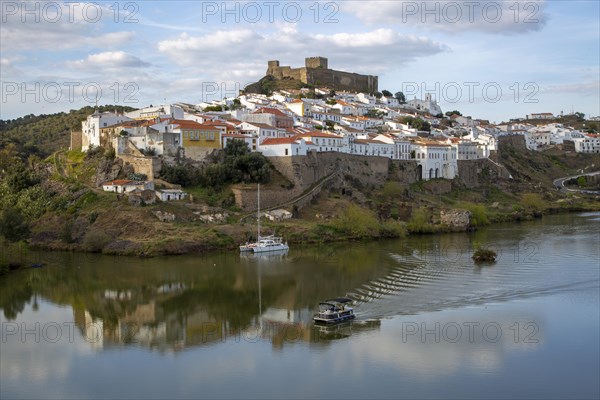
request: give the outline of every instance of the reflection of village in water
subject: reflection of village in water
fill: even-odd
[[[487,301],[502,301],[516,295],[565,283],[553,274],[540,275],[526,263],[515,264],[507,246],[499,265],[486,267],[483,280],[481,268],[474,267],[468,250],[470,240],[486,240],[483,231],[472,238],[464,235],[443,235],[436,241],[414,238],[377,244],[331,245],[316,248],[296,249],[288,254],[242,256],[225,254],[202,257],[188,256],[144,259],[77,254],[44,254],[58,257],[56,261],[48,260],[48,267],[8,276],[0,296],[0,307],[8,320],[14,320],[23,310],[26,304],[37,299],[72,308],[75,322],[85,340],[95,349],[107,349],[130,345],[165,351],[177,351],[196,346],[206,346],[225,342],[270,343],[276,350],[298,343],[326,346],[333,339],[342,339],[379,329],[382,318],[462,307]],[[317,327],[311,321],[320,301],[337,296],[351,297],[357,318],[353,323],[329,327]],[[520,230],[511,236],[512,240],[520,240]]]
[[[132,312],[127,312],[114,323],[104,321],[100,318],[95,318],[86,310],[74,310],[74,320],[84,339],[97,349],[102,349],[122,345],[137,345],[157,349],[161,351],[181,350],[187,347],[208,345],[224,341],[238,342],[243,341],[251,343],[268,340],[277,348],[300,341],[315,343],[328,340],[348,338],[353,332],[380,327],[380,320],[353,321],[332,326],[315,326],[312,321],[313,311],[307,308],[297,310],[273,307],[269,307],[255,315],[250,323],[243,327],[225,319],[220,319],[200,307],[190,314],[182,315],[177,312],[166,313],[161,303],[169,298],[169,294],[176,295],[185,292],[185,285],[181,284],[166,285],[174,288],[172,292],[161,292],[157,289],[157,297],[146,304],[138,304]],[[107,303],[125,301],[133,296],[131,292],[121,292],[105,291],[104,298]]]
[[[210,345],[225,341],[240,342],[271,342],[275,349],[298,342],[316,343],[345,338],[359,331],[378,329],[380,320],[360,320],[332,326],[315,326],[312,320],[315,310],[311,305],[299,304],[296,298],[298,294],[294,285],[302,285],[306,283],[289,281],[289,271],[281,271],[282,263],[286,263],[287,253],[274,254],[242,255],[240,260],[243,269],[238,271],[232,288],[235,292],[225,302],[215,303],[211,293],[202,293],[206,288],[180,281],[161,285],[154,288],[144,287],[140,289],[116,290],[105,290],[97,295],[106,310],[112,310],[116,313],[108,318],[95,315],[93,311],[73,308],[74,320],[82,336],[95,349],[107,349],[124,345],[135,345],[165,351],[178,351],[188,347]]]

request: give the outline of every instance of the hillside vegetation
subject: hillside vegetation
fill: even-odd
[[[289,190],[291,184],[262,156],[233,146],[205,163],[203,169],[190,169],[185,164],[165,168],[163,178],[171,183],[180,183],[194,197],[185,201],[139,206],[129,203],[127,197],[101,191],[95,184],[110,170],[118,169],[118,178],[128,178],[128,170],[113,152],[98,149],[85,153],[65,150],[70,128],[78,128],[82,118],[94,110],[88,107],[68,114],[58,114],[2,122],[2,139],[0,143],[0,246],[3,250],[0,265],[7,265],[12,254],[22,254],[24,243],[42,248],[136,255],[178,254],[232,249],[255,234],[255,221],[240,222],[243,213],[236,207],[230,185],[242,182],[263,182],[269,190]],[[391,179],[377,187],[351,184],[351,191],[333,183],[306,207],[292,210],[295,218],[282,222],[264,222],[265,233],[276,231],[292,243],[303,243],[400,237],[408,233],[414,234],[444,232],[453,229],[441,223],[440,210],[465,210],[471,213],[470,230],[493,222],[529,219],[550,212],[577,210],[600,210],[598,196],[566,195],[553,189],[552,180],[600,163],[598,155],[559,152],[555,149],[547,152],[532,152],[519,145],[503,144],[496,160],[509,170],[513,180],[497,179],[484,168],[475,187],[467,187],[461,178],[450,181],[439,179],[409,184]],[[199,214],[219,213],[225,216],[219,223],[202,223]],[[176,215],[176,222],[164,222],[157,218],[157,212]]]
[[[12,120],[0,120],[0,150],[11,144],[15,144],[15,150],[25,158],[32,154],[44,158],[61,149],[65,149],[69,146],[71,130],[81,131],[81,123],[89,115],[96,111],[94,107],[89,106],[76,110],[72,110],[67,113],[63,112],[49,115],[43,114],[35,116],[31,114]],[[106,105],[98,107],[99,112],[109,111],[126,112],[134,109],[130,107]]]

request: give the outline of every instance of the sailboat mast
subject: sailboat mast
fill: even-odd
[[[260,241],[260,183],[258,183],[258,190],[257,194],[258,198],[257,205],[257,242]]]

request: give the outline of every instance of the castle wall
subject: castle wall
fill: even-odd
[[[372,93],[378,91],[378,77],[328,69],[328,62],[326,58],[322,57],[312,57],[305,60],[306,67],[296,68],[292,68],[288,66],[280,66],[278,61],[269,61],[266,74],[274,76],[276,79],[291,78],[295,79],[307,84],[318,86],[329,86],[336,90],[345,90]]]

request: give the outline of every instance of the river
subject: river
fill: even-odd
[[[440,398],[598,398],[600,369],[600,212],[547,216],[537,221],[489,226],[476,232],[412,237],[400,240],[294,247],[286,256],[253,258],[230,254],[154,258],[146,259],[65,253],[35,253],[33,261],[46,263],[46,267],[22,270],[0,279],[0,398]],[[320,300],[340,296],[352,297],[357,318],[354,322],[327,328],[313,326],[311,319]],[[493,248],[499,255],[496,264],[475,266],[470,257],[477,244]]]

